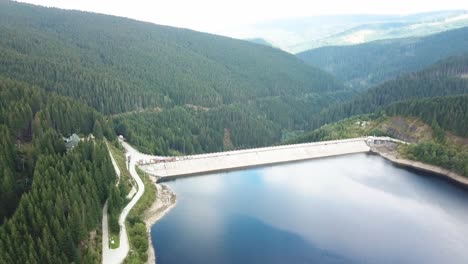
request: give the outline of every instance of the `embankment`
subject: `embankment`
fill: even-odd
[[[448,178],[448,179],[464,186],[468,187],[468,178],[444,168],[424,163],[417,161],[398,158],[394,153],[386,153],[373,148],[371,152],[379,155],[397,165],[400,166],[434,174],[444,177]]]

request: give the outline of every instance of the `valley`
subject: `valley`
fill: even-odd
[[[110,15],[0,0],[0,263],[193,263],[237,263],[277,262],[283,259],[295,263],[321,262],[326,263],[380,263],[390,255],[406,263],[443,261],[464,264],[467,228],[462,220],[467,214],[468,140],[468,22],[465,9],[401,15],[329,15],[258,22],[250,26],[253,35],[240,39]],[[397,241],[407,234],[428,238],[423,244],[414,242],[414,255],[401,255]],[[395,227],[380,218],[379,213],[407,228],[406,234],[380,232]],[[451,255],[432,251],[433,260],[422,252],[440,247],[439,241],[450,243]],[[349,240],[349,234],[370,234],[371,240],[357,239],[358,243]],[[370,214],[377,220],[367,225],[360,216]],[[417,197],[424,197],[424,206],[416,205]],[[376,242],[387,239],[386,247],[378,247]],[[375,253],[364,250],[375,246]],[[425,217],[434,221],[420,223]],[[446,207],[437,207],[437,200]]]

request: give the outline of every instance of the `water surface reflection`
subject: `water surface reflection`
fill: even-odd
[[[394,166],[380,157],[364,154],[358,154],[331,158],[188,178],[168,183],[178,196],[177,206],[152,228],[152,238],[157,250],[158,264],[187,263],[407,263],[468,263],[468,192],[439,178],[418,174]]]

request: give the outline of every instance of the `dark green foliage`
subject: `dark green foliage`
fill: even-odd
[[[102,139],[103,137],[103,131],[101,123],[97,120],[94,122],[93,129],[93,135],[98,139]]]
[[[4,216],[11,215],[15,210],[18,199],[18,192],[16,189],[15,165],[17,157],[16,156],[16,152],[13,144],[11,138],[8,128],[4,125],[0,125],[0,205],[0,221],[2,221]]]
[[[298,143],[329,140],[371,135],[382,136],[387,136],[377,129],[355,129],[356,125],[356,121],[371,120],[379,123],[380,118],[385,119],[385,115],[398,115],[410,117],[417,117],[426,123],[431,125],[433,133],[434,140],[429,142],[424,142],[407,146],[402,149],[408,159],[417,160],[430,164],[442,167],[466,176],[468,176],[468,152],[460,146],[455,146],[445,138],[446,130],[464,137],[468,137],[468,95],[461,95],[459,96],[428,98],[417,100],[412,100],[396,103],[384,108],[384,115],[359,116],[337,122],[306,133],[288,142],[289,143]]]
[[[0,222],[3,222],[4,217],[12,214],[18,203],[22,193],[28,190],[33,179],[33,173],[36,162],[41,155],[64,154],[65,146],[61,135],[68,136],[72,133],[81,133],[86,135],[92,131],[94,123],[98,123],[105,127],[106,136],[114,138],[114,134],[105,121],[103,116],[91,108],[65,97],[47,93],[35,87],[0,77],[0,134],[0,187],[2,191],[0,197]]]
[[[396,77],[403,74],[418,71],[444,58],[468,52],[468,28],[462,28],[432,35],[420,38],[412,38],[384,40],[350,46],[325,47],[299,53],[298,57],[311,65],[318,67],[330,73],[341,80],[350,85],[357,88],[368,87]]]
[[[73,98],[103,113],[116,114],[146,110],[164,109],[163,114],[172,114],[179,105],[200,109],[209,108],[209,113],[204,114],[184,112],[188,116],[176,118],[187,123],[183,125],[167,121],[167,116],[160,122],[164,127],[144,121],[137,124],[143,128],[136,128],[136,120],[123,122],[121,116],[116,127],[120,133],[132,138],[131,142],[154,153],[168,153],[174,150],[184,153],[190,153],[256,146],[278,143],[284,133],[307,128],[309,117],[331,103],[343,100],[352,94],[330,75],[306,64],[294,56],[274,48],[214,35],[145,23],[127,19],[81,12],[46,8],[12,2],[0,2],[0,75],[33,84],[45,90]],[[109,137],[112,133],[104,120],[86,114],[72,115],[73,119],[65,119],[69,114],[50,107],[47,111],[58,123],[44,125],[53,127],[65,136],[76,131],[78,127],[93,132],[98,139],[103,135]],[[231,133],[233,146],[223,148],[223,134],[225,128]],[[30,129],[35,133],[43,133],[39,120],[34,120]],[[30,109],[22,109],[21,115],[27,117]],[[200,136],[191,136],[191,129],[199,131]],[[122,131],[126,122],[132,131]],[[41,120],[48,120],[45,113]],[[23,123],[19,122],[15,126],[21,127]],[[67,104],[78,104],[70,100]],[[142,119],[129,115],[133,119]]]
[[[99,227],[102,216],[102,206],[109,192],[109,188],[115,180],[115,174],[105,144],[101,143],[86,142],[78,145],[74,150],[62,155],[53,154],[49,155],[42,155],[37,162],[34,174],[34,179],[30,192],[24,194],[16,211],[0,228],[0,259],[2,263],[80,263],[88,259],[96,260],[94,251],[81,242],[87,239],[89,232]]]
[[[160,112],[147,112],[135,114],[125,114],[114,119],[117,133],[125,136],[130,143],[138,146],[141,151],[162,155],[177,155],[178,153],[191,154],[205,152],[214,152],[224,150],[225,133],[229,133],[230,140],[236,148],[267,145],[280,141],[281,129],[271,122],[250,114],[239,107],[232,106],[221,108],[214,111],[194,110],[187,108],[178,107]]]
[[[126,204],[126,193],[124,189],[124,184],[119,184],[118,186],[114,186],[110,188],[109,198],[108,200],[109,228],[111,233],[118,234],[120,230],[120,227],[118,222],[118,218],[123,208]]]
[[[69,11],[40,7],[12,2],[2,1],[0,5],[0,75],[34,84],[48,90],[77,99],[103,113],[118,113],[141,109],[189,104],[211,107],[273,96],[291,96],[300,98],[305,95],[339,90],[344,88],[328,74],[307,65],[292,55],[273,48],[224,37],[135,21],[127,19],[75,11]]]
[[[434,142],[424,142],[418,144],[407,146],[404,151],[408,158],[421,161],[427,163],[442,167],[468,177],[468,152],[458,149],[456,146]]]
[[[440,142],[444,142],[444,134],[443,130],[448,130],[464,137],[468,137],[468,95],[461,96],[442,97],[409,101],[394,104],[386,108],[385,111],[390,115],[401,115],[418,117],[428,124],[432,124],[435,138]]]
[[[310,128],[317,128],[324,124],[334,122],[351,116],[381,111],[384,107],[396,102],[408,100],[441,96],[466,94],[468,91],[468,79],[463,77],[468,71],[468,56],[460,56],[444,60],[429,68],[420,72],[408,75],[386,83],[368,90],[360,95],[344,103],[332,105],[319,113],[312,116],[310,122]],[[427,122],[430,124],[432,119]]]
[[[132,247],[136,252],[132,252],[132,257],[129,258],[133,260],[135,255],[138,256],[138,260],[144,263],[146,262],[148,257],[147,253],[148,247],[148,235],[145,223],[141,219],[137,217],[130,217],[127,224],[128,228],[128,234],[130,238],[130,242]]]

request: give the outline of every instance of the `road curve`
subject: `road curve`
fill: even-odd
[[[137,159],[139,153],[132,148],[128,146],[125,142],[122,142],[123,146],[132,157],[130,161],[129,167],[129,171],[132,178],[136,181],[138,188],[137,192],[133,198],[125,207],[119,217],[120,233],[119,239],[120,241],[120,246],[115,249],[110,249],[108,245],[108,234],[107,211],[107,201],[103,210],[103,254],[103,264],[115,264],[122,263],[126,257],[129,251],[129,244],[127,232],[125,222],[128,214],[144,193],[144,185],[141,179],[137,173],[135,167],[135,162]],[[110,154],[112,161],[113,159],[112,154]]]

